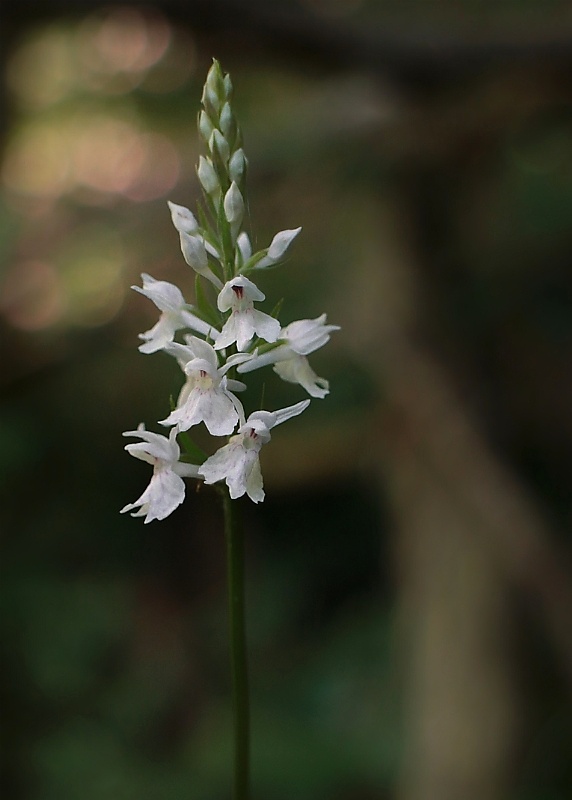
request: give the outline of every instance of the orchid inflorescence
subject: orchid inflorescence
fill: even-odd
[[[179,234],[182,253],[188,265],[194,269],[196,306],[189,305],[177,285],[142,274],[143,287],[131,287],[152,301],[162,313],[156,325],[141,335],[141,353],[166,352],[177,360],[186,378],[175,407],[159,424],[172,427],[169,436],[147,431],[143,425],[123,435],[142,440],[125,446],[128,453],[153,465],[152,480],[138,500],[123,507],[122,512],[136,510],[132,516],[144,516],[146,522],[167,517],[184,501],[186,476],[211,484],[224,481],[233,500],[245,494],[256,504],[265,498],[259,459],[260,448],[270,440],[272,428],[305,411],[310,399],[276,411],[256,410],[247,417],[238,395],[247,386],[235,377],[268,365],[285,381],[301,385],[312,398],[324,398],[329,392],[328,382],[314,373],[306,357],[325,344],[338,326],[326,324],[326,316],[295,321],[284,327],[273,314],[267,314],[254,306],[266,297],[247,275],[282,263],[301,228],[279,232],[265,249],[253,253],[250,239],[243,227],[246,206],[245,191],[247,161],[241,145],[241,135],[231,107],[232,85],[228,74],[224,74],[215,60],[206,78],[198,124],[199,134],[206,144],[207,155],[200,157],[197,172],[203,193],[204,208],[199,208],[199,221],[187,207],[168,202],[173,223]],[[207,458],[185,432],[202,422],[213,436],[230,436],[228,442]],[[184,342],[174,341],[178,333]],[[177,440],[180,435],[184,455]]]

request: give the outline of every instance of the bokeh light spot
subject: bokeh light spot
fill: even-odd
[[[76,80],[73,52],[69,33],[61,27],[49,27],[34,34],[16,50],[8,63],[6,77],[8,86],[21,106],[31,111],[38,111],[62,100],[74,88]]]
[[[18,193],[42,197],[54,198],[61,195],[69,185],[69,163],[66,139],[56,127],[48,124],[38,124],[22,131],[9,143],[2,171],[2,179],[6,187]]]
[[[125,289],[124,284],[125,250],[121,239],[116,231],[104,224],[83,226],[67,239],[65,245],[58,258],[61,276],[68,302],[68,322],[83,327],[93,327],[107,323],[117,314],[124,300]]]
[[[15,264],[9,271],[2,282],[0,294],[0,311],[11,326],[24,330],[33,331],[49,328],[60,320],[65,310],[66,303],[59,275],[54,266],[42,261],[30,260]]]
[[[77,35],[78,49],[86,83],[100,91],[112,94],[126,92],[138,85],[148,69],[162,59],[170,44],[172,32],[169,23],[156,11],[138,9],[131,7],[121,7],[100,12],[87,19],[80,28]]]

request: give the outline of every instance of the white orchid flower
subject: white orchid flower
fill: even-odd
[[[171,283],[155,279],[150,275],[142,273],[143,287],[135,286],[130,287],[152,301],[162,313],[156,325],[138,337],[145,341],[138,349],[144,353],[152,353],[163,349],[172,341],[177,330],[189,328],[213,339],[220,334],[217,330],[190,311],[191,306],[186,303],[182,294],[178,287]]]
[[[275,412],[261,411],[253,412],[240,427],[237,434],[231,437],[228,444],[221,448],[205,461],[198,471],[208,485],[224,479],[228,487],[231,499],[235,499],[245,494],[256,504],[264,499],[263,481],[260,468],[259,455],[260,450],[271,438],[270,430],[277,425],[303,412],[310,405],[310,400],[306,400]]]
[[[326,313],[320,316],[314,319],[299,320],[291,323],[281,330],[279,338],[282,343],[277,347],[265,353],[257,354],[237,367],[238,373],[246,373],[270,364],[274,364],[274,371],[285,381],[301,385],[312,397],[323,399],[329,392],[329,384],[327,380],[318,376],[311,368],[306,356],[328,343],[332,331],[339,330],[339,326],[326,324]]]
[[[231,314],[224,326],[220,334],[216,337],[214,346],[217,351],[236,342],[239,351],[245,350],[252,338],[256,335],[271,343],[278,339],[280,332],[280,322],[269,315],[254,308],[254,302],[265,300],[265,295],[246,277],[240,275],[227,282],[218,295],[217,306],[222,313],[231,310]]]
[[[145,523],[166,518],[183,502],[185,494],[185,485],[182,477],[198,477],[198,466],[179,462],[180,450],[175,438],[177,431],[173,429],[169,437],[147,431],[140,425],[138,430],[126,432],[122,435],[142,438],[142,442],[125,445],[125,450],[135,457],[147,462],[153,466],[153,473],[150,483],[140,497],[133,503],[128,504],[121,510],[121,514],[139,508],[132,516],[136,517],[145,516]]]
[[[217,354],[210,344],[194,336],[186,336],[187,345],[173,343],[166,349],[178,358],[187,377],[186,381],[180,392],[175,410],[164,420],[159,423],[163,425],[176,425],[180,431],[184,431],[203,421],[210,433],[216,436],[228,435],[233,432],[239,419],[239,413],[242,409],[240,402],[229,389],[244,389],[244,384],[228,381],[225,374],[235,362],[229,359],[225,365],[219,368]]]

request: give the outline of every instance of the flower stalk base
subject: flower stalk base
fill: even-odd
[[[250,721],[245,616],[244,543],[244,537],[239,503],[231,500],[228,491],[221,489],[224,514],[224,521],[227,557],[228,599],[233,706],[233,739],[234,749],[233,800],[248,800],[250,793]]]

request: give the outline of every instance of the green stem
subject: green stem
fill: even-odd
[[[237,502],[231,500],[227,490],[223,494],[223,500],[227,554],[228,597],[229,607],[230,648],[233,700],[234,774],[233,785],[233,800],[249,800],[249,699],[246,646],[245,623],[244,541],[244,536]]]

